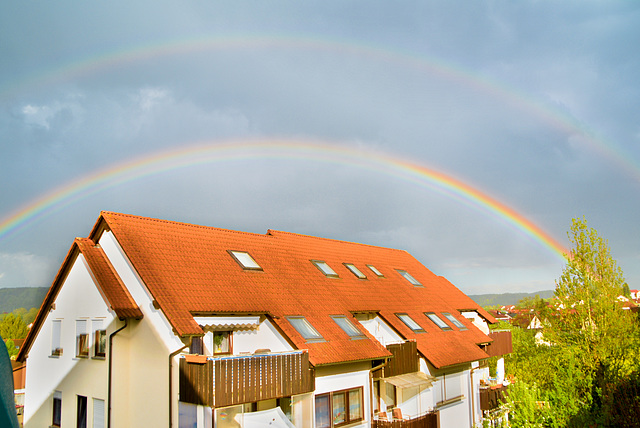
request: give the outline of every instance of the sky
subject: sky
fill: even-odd
[[[467,294],[531,292],[553,289],[563,267],[572,218],[584,217],[607,241],[631,289],[640,289],[640,53],[640,3],[624,1],[410,1],[234,2],[205,1],[1,2],[0,16],[0,287],[49,286],[75,237],[87,237],[102,210],[118,212],[258,233],[273,229],[407,250],[437,275],[443,275]]]

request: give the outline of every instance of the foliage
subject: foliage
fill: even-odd
[[[10,339],[6,339],[8,340],[4,341],[5,344],[10,358],[13,359],[13,357],[17,356],[18,352],[19,352],[17,348],[16,350],[15,343]]]
[[[12,313],[4,315],[0,321],[0,334],[3,338],[12,339],[22,339],[26,337],[28,332],[27,326],[24,322],[20,316],[17,316]]]
[[[543,335],[548,344],[536,342],[535,331],[512,328],[513,353],[505,359],[507,373],[514,375],[516,380],[508,395],[512,426],[544,426],[555,427],[576,426],[633,426],[633,416],[640,412],[640,367],[639,363],[640,328],[637,315],[620,308],[617,298],[628,290],[621,271],[611,256],[606,241],[598,236],[597,231],[588,228],[585,219],[574,219],[569,235],[573,248],[567,258],[567,265],[557,282],[555,308],[534,302],[535,310],[544,321]],[[541,412],[536,412],[534,401],[548,403]]]

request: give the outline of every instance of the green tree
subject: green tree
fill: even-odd
[[[15,343],[10,339],[9,339],[4,342],[6,346],[10,359],[13,359],[13,357],[17,356],[18,352],[19,352],[17,348],[16,350]]]
[[[7,339],[21,339],[26,337],[28,332],[27,326],[24,322],[20,316],[17,316],[12,313],[3,316],[0,322],[0,336]]]
[[[628,289],[621,270],[611,256],[607,242],[595,230],[588,227],[585,219],[574,219],[568,236],[572,244],[564,270],[556,283],[555,298],[552,308],[539,308],[544,327],[543,336],[548,345],[537,343],[533,332],[516,328],[512,330],[513,352],[506,360],[507,372],[515,375],[518,385],[507,400],[511,410],[513,426],[550,426],[554,427],[575,426],[627,426],[624,421],[631,412],[620,409],[637,409],[637,393],[640,389],[640,373],[638,353],[640,342],[640,329],[637,316],[630,311],[623,310],[618,299]],[[531,401],[544,402],[544,412],[537,412]]]

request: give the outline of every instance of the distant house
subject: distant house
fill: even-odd
[[[510,352],[510,336],[490,337],[488,325],[496,320],[443,277],[435,275],[405,251],[271,230],[261,235],[108,212],[102,212],[88,238],[76,238],[56,276],[17,359],[27,362],[24,426],[203,427],[255,426],[261,423],[284,427],[391,427],[419,423],[423,426],[472,427],[482,421],[480,378],[487,377],[486,358]]]

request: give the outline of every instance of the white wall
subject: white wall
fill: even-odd
[[[72,266],[55,302],[55,309],[49,312],[38,335],[35,339],[27,359],[26,387],[24,417],[25,427],[46,427],[52,423],[52,411],[53,393],[57,390],[62,392],[62,426],[76,426],[77,395],[87,396],[88,421],[91,422],[93,414],[92,398],[107,400],[107,383],[108,363],[106,359],[93,359],[91,349],[93,344],[92,319],[101,319],[108,335],[115,329],[115,315],[108,307],[98,290],[80,254]],[[87,320],[90,350],[89,358],[76,357],[76,322],[79,318]],[[51,357],[52,335],[52,322],[55,318],[62,320],[61,335],[62,355],[58,357]]]
[[[281,352],[292,351],[293,348],[270,321],[269,319],[265,319],[256,330],[242,330],[233,332],[233,351],[235,355],[244,352],[254,353],[256,349],[269,349],[273,352]]]
[[[384,321],[378,315],[362,314],[358,314],[356,318],[365,328],[373,336],[384,346],[395,343],[401,343],[405,341]]]

